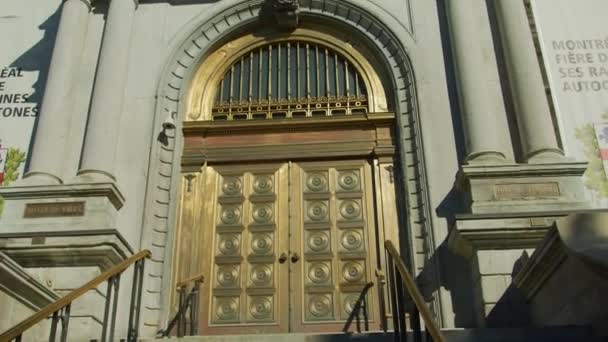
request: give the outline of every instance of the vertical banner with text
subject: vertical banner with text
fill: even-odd
[[[61,0],[1,0],[0,39],[2,46],[0,53],[0,144],[2,149],[0,167],[0,186],[7,185],[21,177],[29,149],[36,120],[39,113],[59,21]]]
[[[608,10],[608,0],[586,0],[582,1],[564,0],[531,0],[532,7],[539,35],[539,39],[555,106],[557,120],[564,149],[568,157],[578,160],[587,161],[589,165],[584,177],[589,196],[596,207],[608,207],[608,167],[605,167],[607,155],[602,153],[607,147],[604,127],[608,122],[608,26],[605,21]]]

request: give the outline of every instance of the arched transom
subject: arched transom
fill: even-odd
[[[388,111],[386,94],[381,79],[371,64],[366,51],[362,51],[348,41],[337,39],[336,35],[305,28],[299,28],[287,36],[275,36],[262,32],[248,34],[232,40],[216,49],[198,66],[198,70],[192,79],[188,101],[187,121],[220,121],[303,118],[329,116],[346,116]]]
[[[276,119],[365,114],[367,110],[367,89],[364,81],[358,70],[340,53],[326,46],[305,41],[291,40],[263,45],[244,54],[234,63],[227,70],[217,86],[212,112],[212,120]]]

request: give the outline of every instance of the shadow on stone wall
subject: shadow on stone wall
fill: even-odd
[[[527,299],[521,290],[511,283],[486,318],[486,323],[487,327],[527,327],[532,326],[530,308]],[[524,250],[519,259],[514,263],[511,275],[511,282],[515,278],[529,259],[528,253]]]
[[[430,261],[418,278],[419,284],[431,293],[442,287],[451,293],[452,306],[455,316],[454,323],[456,328],[472,328],[482,326],[484,320],[483,305],[480,297],[482,293],[477,293],[473,283],[474,270],[470,260],[454,253],[449,249],[447,237],[437,249]],[[525,327],[530,326],[530,310],[525,297],[518,288],[511,284],[490,313],[485,319],[485,326],[490,327]],[[465,205],[465,195],[454,186],[435,210],[437,216],[443,218],[447,221],[448,229],[454,229],[457,214],[463,214],[468,212]],[[523,251],[522,255],[513,265],[511,276],[511,282],[522,268],[529,258],[527,252]],[[435,263],[439,266],[440,278],[438,284],[433,284],[429,273],[433,270],[430,266]]]
[[[416,280],[419,286],[423,290],[423,294],[428,301],[432,299],[431,294],[443,287],[446,290],[450,292],[454,316],[454,324],[456,328],[473,328],[478,326],[476,317],[474,289],[472,286],[472,273],[468,262],[465,258],[455,254],[450,251],[446,239],[438,248]],[[440,279],[438,283],[433,283],[434,276],[432,275],[434,263],[439,266]]]
[[[435,254],[431,257],[430,261],[418,278],[420,284],[426,281],[428,291],[436,291],[442,287],[451,293],[452,306],[454,315],[454,325],[458,328],[472,328],[478,326],[478,315],[475,306],[475,293],[472,284],[472,272],[469,261],[465,258],[455,254],[449,249],[447,238],[438,247]],[[437,216],[446,220],[446,224],[449,230],[454,226],[456,215],[461,214],[466,212],[464,195],[454,185],[450,191],[435,210]],[[436,263],[438,266],[440,275],[439,284],[433,284],[431,274],[432,270],[431,266]],[[454,122],[460,122],[458,118],[454,118]],[[458,157],[464,158],[464,154]]]
[[[53,49],[55,42],[60,17],[61,5],[56,10],[56,11],[43,21],[38,27],[43,33],[43,37],[8,65],[9,67],[20,68],[26,72],[38,72],[38,76],[36,81],[32,86],[33,90],[28,99],[27,103],[33,107],[37,106],[39,110],[43,98],[47,80]],[[26,155],[25,170],[28,170],[30,161],[31,151],[35,142],[35,138],[38,122],[38,117],[35,118],[29,146]]]

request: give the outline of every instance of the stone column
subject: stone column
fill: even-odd
[[[498,19],[509,77],[522,144],[525,160],[531,163],[550,160],[563,159],[563,154],[558,145],[539,64],[527,14],[523,1],[506,1],[494,1]]]
[[[453,55],[458,83],[461,113],[464,126],[467,151],[466,163],[504,163],[512,159],[512,147],[493,44],[490,24],[485,1],[481,0],[446,0],[446,4],[452,42]]]
[[[104,31],[101,49],[84,144],[81,166],[78,174],[82,182],[101,182],[116,181],[113,173],[120,122],[123,106],[128,67],[132,26],[137,4],[136,0],[111,0]]]
[[[86,35],[90,8],[90,0],[66,0],[63,5],[61,16],[53,52],[39,118],[35,135],[35,142],[31,156],[29,171],[24,178],[26,183],[53,184],[58,184],[62,183],[61,175],[64,162],[65,147],[69,133],[69,126],[75,76],[81,63],[81,59]]]

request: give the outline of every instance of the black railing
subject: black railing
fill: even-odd
[[[413,278],[392,242],[386,240],[385,245],[387,253],[387,268],[389,280],[390,302],[391,302],[395,341],[408,342],[408,328],[407,323],[409,323],[414,342],[445,342],[445,340]],[[424,320],[426,339],[422,338],[423,332],[421,326],[420,316]]]
[[[49,342],[56,342],[58,328],[61,330],[59,341],[63,342],[67,341],[71,306],[73,301],[107,281],[107,290],[101,337],[101,342],[114,341],[120,279],[122,273],[132,265],[134,265],[133,283],[129,313],[127,342],[136,342],[138,338],[138,332],[141,303],[141,296],[144,273],[144,265],[145,259],[150,257],[150,250],[145,250],[138,253],[109,269],[84,285],[44,308],[0,335],[0,342],[21,341],[25,331],[51,316],[51,328],[49,336]]]
[[[352,323],[356,318],[356,329],[358,333],[361,333],[361,319],[360,315],[363,314],[363,319],[365,327],[365,332],[369,331],[369,320],[367,308],[367,294],[368,292],[374,284],[373,282],[368,282],[362,290],[358,298],[353,307],[348,319],[347,320],[343,329],[343,333],[348,333],[350,329]]]
[[[176,287],[179,294],[179,302],[178,311],[168,325],[166,329],[162,330],[157,333],[157,337],[168,337],[172,332],[174,328],[177,328],[176,335],[178,337],[186,336],[186,331],[189,330],[187,336],[194,336],[198,334],[198,328],[199,320],[198,321],[200,285],[204,282],[204,276],[200,275],[179,282]],[[187,287],[190,283],[193,283],[192,287],[189,293],[186,295]],[[187,311],[189,318],[189,329],[187,329],[188,320],[186,318]]]

